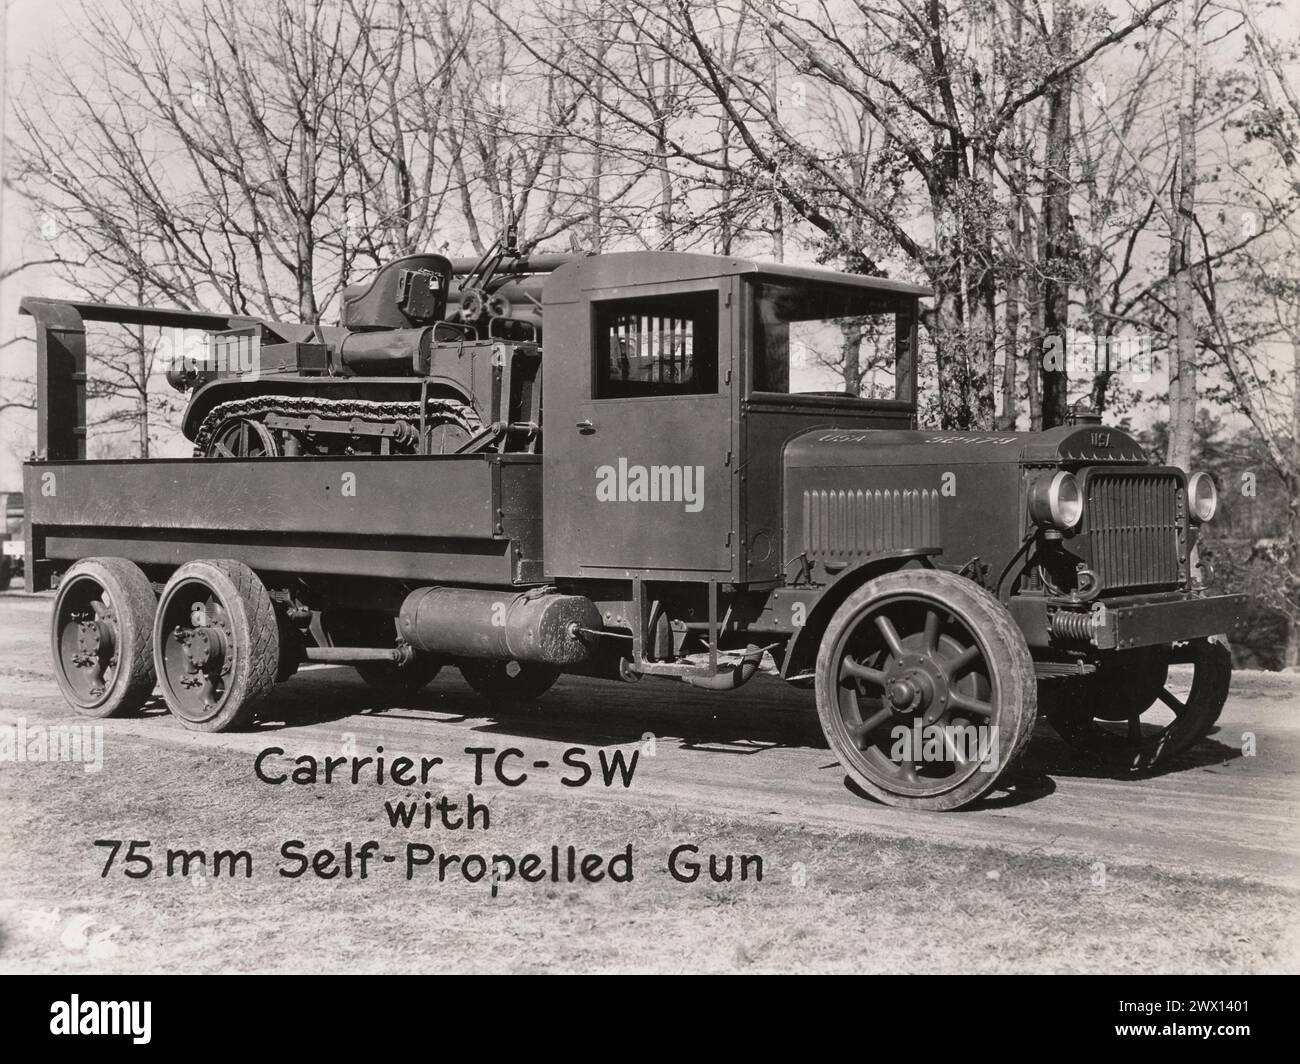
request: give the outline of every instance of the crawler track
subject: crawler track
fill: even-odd
[[[420,404],[419,400],[382,402],[356,399],[324,399],[313,397],[265,395],[246,399],[229,401],[215,405],[202,422],[193,442],[195,457],[207,457],[215,434],[220,425],[233,418],[260,419],[270,414],[279,413],[304,418],[313,416],[342,420],[357,420],[379,423],[404,421],[415,427],[420,423]],[[483,427],[475,411],[465,404],[440,398],[429,398],[425,405],[426,423],[453,424],[470,435]]]

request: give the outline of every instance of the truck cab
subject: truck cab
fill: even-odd
[[[553,578],[624,577],[635,570],[649,579],[715,579],[758,586],[782,581],[781,452],[792,435],[819,427],[910,428],[915,426],[918,301],[928,290],[901,282],[715,256],[630,252],[579,259],[554,271],[545,286],[546,350],[542,401],[546,412],[544,553],[547,572]]]

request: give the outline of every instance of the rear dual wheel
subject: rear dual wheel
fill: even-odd
[[[958,809],[988,792],[1015,762],[1032,732],[1037,710],[1034,666],[1022,634],[1000,602],[969,580],[944,571],[912,569],[883,575],[853,592],[833,616],[821,642],[815,672],[816,701],[823,732],[847,773],[861,788],[888,805],[937,810]]]
[[[171,711],[191,730],[219,733],[249,724],[264,705],[281,669],[281,637],[274,606],[265,585],[245,564],[231,560],[187,562],[172,575],[159,600],[153,639],[156,670],[163,697]]]
[[[62,577],[53,607],[51,632],[55,678],[66,700],[83,716],[102,718],[132,714],[143,707],[156,685],[151,641],[156,603],[151,583],[136,565],[121,558],[93,558],[77,561]]]

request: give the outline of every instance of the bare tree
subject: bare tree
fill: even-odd
[[[810,235],[820,257],[856,269],[905,268],[926,278],[936,289],[936,307],[929,326],[937,342],[944,422],[953,425],[990,425],[995,414],[994,319],[998,286],[995,236],[1002,210],[995,193],[996,156],[1017,115],[1072,78],[1085,63],[1148,24],[1171,0],[1153,0],[1116,26],[1066,39],[1038,19],[1028,21],[1016,50],[1007,46],[1005,35],[988,32],[997,17],[988,5],[971,3],[952,8],[937,2],[886,8],[860,0],[799,5],[761,0],[732,0],[719,6],[684,0],[665,6],[634,0],[599,5],[637,33],[625,41],[612,28],[603,69],[606,87],[630,83],[625,73],[656,59],[673,59],[692,87],[684,93],[696,120],[666,128],[647,93],[632,91],[609,107],[640,140],[647,167],[669,156],[702,175],[725,176],[729,187],[770,188]],[[772,54],[782,56],[780,78],[814,86],[808,96],[854,114],[880,136],[866,157],[801,118],[796,126],[773,97]],[[742,19],[754,27],[748,55],[723,46]],[[713,149],[700,133],[721,121],[728,131],[725,154]]]
[[[1170,272],[1174,279],[1173,306],[1175,345],[1170,367],[1170,439],[1167,462],[1185,468],[1190,464],[1197,405],[1197,348],[1194,317],[1195,292],[1192,272],[1195,202],[1197,171],[1195,130],[1200,46],[1199,35],[1198,0],[1181,0],[1182,12],[1178,107],[1178,163],[1175,171],[1173,221],[1170,244]]]

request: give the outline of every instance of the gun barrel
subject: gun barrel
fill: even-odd
[[[585,256],[570,254],[544,254],[504,260],[496,274],[550,273],[568,263]],[[451,258],[453,275],[467,275],[480,263],[479,257]]]

